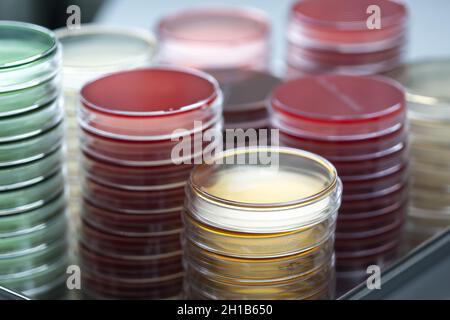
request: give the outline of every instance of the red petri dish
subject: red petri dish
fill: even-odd
[[[87,246],[93,251],[113,258],[132,259],[136,259],[166,254],[172,254],[176,252],[181,252],[180,234],[180,230],[160,233],[156,233],[151,236],[121,236],[99,230],[91,225],[84,219],[81,231],[81,243]]]
[[[170,254],[141,259],[129,259],[113,258],[91,250],[88,246],[81,244],[79,248],[81,264],[85,266],[89,266],[90,272],[126,279],[159,278],[182,273],[182,257],[181,253]]]
[[[341,51],[360,52],[380,50],[393,46],[398,43],[398,39],[404,36],[408,13],[406,7],[398,2],[386,0],[351,0],[339,2],[331,0],[299,0],[292,6],[290,18],[290,28],[288,37],[291,42],[318,47],[338,47]],[[368,8],[375,5],[381,10],[381,29],[369,29],[367,23],[369,17]]]
[[[108,75],[87,84],[81,90],[81,102],[79,110],[79,123],[83,129],[101,136],[126,140],[144,141],[161,140],[169,140],[175,137],[190,134],[196,130],[195,121],[201,122],[204,127],[208,127],[220,120],[222,98],[218,84],[212,77],[199,71],[162,67],[120,72]]]
[[[159,23],[156,31],[159,42],[159,63],[186,66],[201,69],[252,69],[263,70],[267,68],[269,60],[270,24],[268,17],[261,11],[253,8],[243,7],[223,6],[225,7],[208,7],[185,9],[166,16]]]
[[[405,201],[409,198],[409,191],[407,186],[403,186],[396,190],[390,193],[384,194],[378,197],[356,199],[343,201],[341,206],[339,210],[339,214],[361,214],[374,211],[380,210]]]
[[[407,164],[399,163],[399,165],[391,169],[393,170],[387,170],[380,172],[372,177],[365,176],[355,177],[352,179],[343,180],[345,187],[343,194],[344,199],[354,199],[360,197],[367,199],[372,195],[377,196],[384,193],[388,190],[397,190],[408,184],[409,180],[409,172]]]
[[[389,243],[396,241],[400,241],[403,228],[403,224],[404,220],[398,220],[389,225],[385,225],[376,229],[358,232],[338,233],[336,235],[335,249],[339,256],[353,256],[361,254],[367,255],[366,251],[375,250],[379,247],[382,247]]]
[[[309,76],[287,82],[275,88],[271,96],[272,119],[273,126],[277,128],[283,128],[285,132],[298,136],[333,141],[349,141],[369,139],[387,135],[396,131],[406,122],[405,94],[403,88],[396,82],[383,77],[362,77],[339,75],[322,75],[320,76]]]
[[[117,299],[129,299],[133,300],[144,299],[168,299],[177,297],[182,293],[183,279],[182,274],[158,278],[143,279],[135,280],[126,279],[118,277],[108,276],[98,273],[92,273],[87,266],[82,273],[82,285],[85,295],[90,298],[103,300],[108,299],[116,300]]]
[[[406,217],[408,207],[408,203],[402,203],[385,209],[366,213],[362,215],[347,215],[343,214],[339,216],[336,231],[338,235],[344,233],[352,233],[367,232],[372,230],[399,223],[405,219]],[[364,219],[360,217],[364,215]]]
[[[320,153],[331,161],[342,162],[350,162],[375,161],[380,158],[387,157],[406,149],[408,138],[408,132],[403,125],[393,132],[385,135],[369,139],[348,141],[335,141],[309,138],[286,133],[284,128],[279,128],[279,132],[280,140],[283,144],[291,146],[295,148],[301,148],[309,150],[316,153]]]
[[[294,67],[303,68],[310,66],[316,66],[316,69],[325,68],[332,68],[338,66],[342,68],[346,67],[359,66],[362,68],[365,66],[378,65],[376,64],[388,65],[394,62],[398,63],[403,56],[405,49],[403,45],[399,45],[395,47],[380,51],[365,53],[352,53],[332,52],[325,50],[300,47],[294,44],[290,44],[288,48],[288,63]]]
[[[156,212],[151,214],[126,214],[119,212],[100,208],[93,205],[84,199],[82,207],[82,215],[83,219],[96,228],[105,232],[118,235],[127,236],[149,236],[160,233],[170,232],[174,230],[181,230],[182,226],[181,219],[181,210],[177,209],[172,211],[165,211],[160,213]]]
[[[81,183],[84,197],[93,204],[101,208],[125,213],[146,214],[150,214],[155,212],[170,211],[181,208],[184,201],[184,186],[174,188],[156,187],[150,190],[135,190],[124,187],[119,188],[113,187],[99,183],[87,177],[82,177]]]
[[[96,159],[82,152],[80,159],[80,163],[83,175],[101,184],[117,188],[124,188],[132,190],[151,190],[159,187],[164,188],[170,187],[175,188],[184,186],[194,165],[192,164],[181,164],[177,165],[173,164],[157,166],[128,166],[115,164],[102,160]]]
[[[80,144],[83,151],[95,158],[121,165],[132,166],[162,166],[177,163],[178,161],[184,163],[193,163],[196,157],[200,157],[205,147],[218,142],[214,141],[210,142],[203,138],[207,132],[211,133],[216,137],[222,130],[222,123],[214,123],[211,127],[202,128],[197,132],[173,139],[166,139],[151,141],[137,141],[118,139],[106,137],[89,132],[85,130],[80,130]],[[186,142],[191,147],[189,154],[176,155],[176,159],[172,157],[172,150],[181,142]],[[196,150],[195,146],[201,146],[200,150]]]

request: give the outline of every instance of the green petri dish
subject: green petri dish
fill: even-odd
[[[60,87],[61,77],[58,75],[37,85],[24,89],[0,93],[0,118],[15,115],[36,109],[53,101],[60,95]]]
[[[66,269],[68,264],[68,258],[66,254],[57,261],[51,264],[41,266],[39,269],[33,270],[33,272],[28,272],[16,274],[11,275],[5,279],[0,280],[0,285],[1,285],[11,290],[22,293],[28,296],[33,296],[34,295],[26,292],[27,291],[31,291],[34,289],[42,287],[54,282],[62,277],[66,273]]]
[[[31,233],[40,229],[52,219],[59,215],[64,214],[66,207],[66,193],[62,193],[45,205],[36,209],[22,213],[3,216],[0,216],[0,239],[8,237],[12,237]]]
[[[31,87],[48,80],[54,77],[59,71],[61,60],[61,55],[58,43],[53,33],[49,29],[26,23],[5,21],[0,23],[0,92],[8,92]]]
[[[64,191],[64,177],[61,171],[60,171],[55,174],[38,183],[22,188],[0,192],[0,216],[5,215],[26,212],[26,211],[36,209],[46,204]]]
[[[51,219],[39,229],[27,234],[20,235],[12,237],[2,238],[0,241],[0,259],[9,259],[32,254],[45,248],[56,242],[65,241],[67,226],[67,221],[65,213],[57,216]]]
[[[62,169],[64,155],[63,154],[63,149],[60,147],[44,157],[25,164],[7,167],[0,167],[0,191],[11,190],[25,187],[39,182],[43,180],[47,177],[54,174]],[[0,235],[1,233],[1,224],[0,226]]]
[[[37,109],[28,112],[13,116],[0,118],[0,143],[15,141],[33,137],[53,127],[61,121],[63,116],[62,101],[63,100],[57,99],[52,102]]]
[[[64,136],[64,128],[62,123],[59,123],[58,125],[34,137],[12,142],[4,143],[0,143],[0,167],[16,165],[30,162],[41,158],[62,146],[62,140]]]
[[[63,240],[46,245],[41,246],[40,249],[30,254],[26,254],[21,256],[17,256],[5,259],[0,259],[0,281],[10,278],[14,274],[19,274],[32,273],[46,265],[57,261],[66,254],[68,246],[67,241]]]

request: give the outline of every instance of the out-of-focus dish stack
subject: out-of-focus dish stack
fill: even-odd
[[[238,7],[222,7],[198,8],[183,10],[167,16],[160,20],[157,30],[157,34],[160,45],[158,58],[159,63],[195,68],[200,69],[212,75],[218,80],[224,94],[224,111],[225,129],[260,129],[267,128],[268,118],[264,102],[272,87],[278,83],[278,79],[268,72],[270,60],[270,25],[268,17],[262,12],[254,8]]]
[[[91,24],[87,25],[83,24],[80,28],[71,29],[67,28],[58,29],[55,33],[62,46],[63,58],[62,66],[64,98],[65,120],[66,131],[65,138],[67,153],[67,163],[70,198],[69,211],[71,219],[72,239],[76,239],[79,225],[80,192],[79,165],[76,112],[79,99],[79,91],[87,82],[104,75],[117,71],[132,69],[149,66],[152,62],[156,49],[156,42],[152,34],[145,30],[126,27],[116,27]]]
[[[449,226],[450,221],[450,91],[450,59],[424,61],[408,64],[390,74],[407,88],[408,112],[411,125],[412,187],[411,208],[408,223],[410,237],[408,241],[412,246],[416,245]]]
[[[383,73],[393,69],[401,64],[406,45],[407,31],[407,9],[402,3],[388,0],[348,0],[344,1],[324,0],[300,0],[293,5],[289,16],[288,43],[286,66],[286,77],[290,79],[308,74],[327,73],[333,73],[355,75],[365,75]]]

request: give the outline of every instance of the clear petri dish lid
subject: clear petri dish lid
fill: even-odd
[[[415,62],[407,64],[397,69],[391,73],[389,75],[405,86],[407,92],[406,97],[409,104],[409,113],[413,121],[418,123],[422,120],[431,120],[448,124],[450,120],[450,59],[446,58],[445,59],[425,60]]]
[[[274,89],[270,102],[272,114],[272,121],[276,127],[282,128],[296,135],[328,140],[358,140],[378,137],[395,131],[405,123],[406,119],[405,94],[402,87],[396,82],[387,78],[379,76],[366,77],[330,74],[330,75],[307,76],[284,83]]]
[[[81,103],[78,120],[80,124],[84,129],[103,136],[120,139],[141,141],[148,140],[162,140],[185,136],[220,121],[222,106],[222,97],[220,89],[215,79],[203,72],[189,69],[166,67],[159,67],[120,72],[100,78],[85,85],[81,91]]]
[[[197,166],[192,172],[188,187],[187,209],[194,218],[207,225],[230,231],[253,233],[274,233],[295,230],[302,227],[314,225],[330,217],[340,205],[341,185],[334,167],[326,160],[314,154],[304,151],[288,148],[260,147],[229,150],[217,156],[208,163]]]
[[[50,30],[31,24],[19,22],[5,21],[0,23],[0,37],[1,41],[0,52],[0,92],[5,92],[23,89],[37,84],[52,78],[58,71],[60,57],[58,47],[58,43],[54,35]]]
[[[55,33],[62,47],[63,57],[64,86],[70,89],[79,90],[84,83],[103,74],[121,70],[131,69],[144,66],[151,64],[156,50],[156,40],[152,33],[142,29],[128,27],[91,24],[84,24],[78,29],[71,29],[65,28],[57,29]]]
[[[342,2],[338,2],[331,0],[299,0],[292,6],[291,11],[290,40],[296,43],[318,47],[330,47],[346,52],[359,52],[381,50],[390,46],[394,46],[399,35],[403,35],[408,15],[406,6],[395,1],[383,0],[353,0]],[[368,19],[372,12],[368,10],[375,5],[381,10],[381,29],[368,29]]]

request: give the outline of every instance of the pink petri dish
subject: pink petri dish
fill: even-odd
[[[222,98],[218,84],[212,77],[199,71],[161,67],[119,72],[101,78],[87,84],[81,89],[81,101],[78,120],[81,127],[85,130],[105,137],[135,141],[169,140],[174,137],[190,134],[198,130],[193,123],[198,120],[204,127],[208,127],[220,120]],[[180,133],[173,133],[176,129]]]
[[[158,59],[161,64],[167,64],[191,67],[199,69],[244,69],[265,70],[268,66],[270,55],[270,23],[268,17],[261,11],[257,9],[244,7],[224,6],[226,7],[201,7],[182,10],[166,16],[161,19],[157,27],[156,33],[159,41],[159,52]]]
[[[165,186],[161,188],[156,187],[152,189],[142,190],[136,190],[122,187],[118,188],[102,184],[95,181],[90,178],[82,177],[81,182],[84,197],[90,202],[98,207],[125,213],[138,214],[147,214],[164,211],[172,211],[181,208],[184,202],[184,186],[180,186],[173,188],[170,185],[167,189]]]
[[[342,51],[353,52],[379,51],[396,45],[405,33],[408,13],[406,7],[398,2],[387,0],[350,0],[343,2],[339,2],[331,0],[299,0],[292,6],[290,18],[290,28],[288,37],[291,42],[305,45],[305,41],[316,47],[327,47],[338,48]],[[370,15],[367,11],[369,7],[374,5],[379,7],[381,12],[381,25],[379,29],[369,29],[367,23]]]
[[[96,228],[102,231],[113,234],[124,236],[150,236],[157,233],[169,232],[175,230],[181,230],[182,226],[181,219],[181,210],[177,209],[170,211],[157,212],[149,214],[123,214],[125,213],[100,208],[93,205],[86,200],[83,201],[82,215],[83,219]]]

